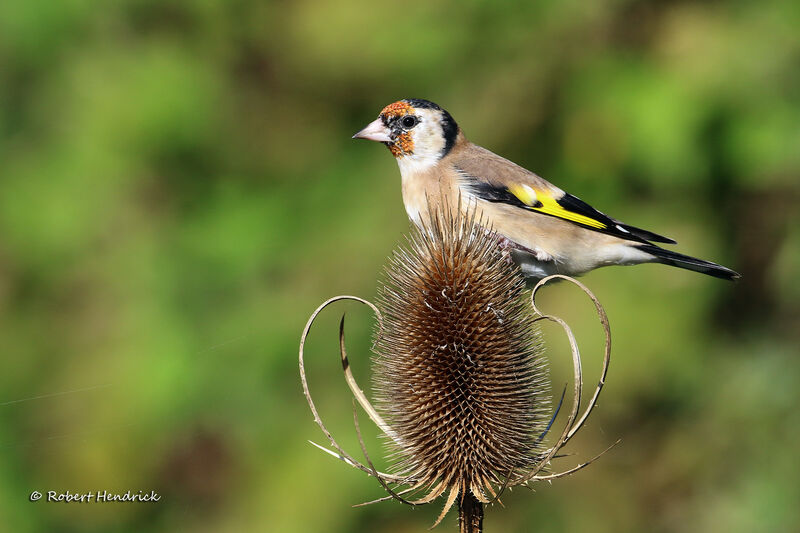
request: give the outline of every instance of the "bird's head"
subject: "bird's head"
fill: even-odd
[[[404,99],[386,106],[380,113],[377,119],[355,134],[352,138],[360,138],[384,143],[390,150],[402,168],[406,167],[420,171],[435,164],[451,150],[458,136],[459,127],[449,113],[433,102],[420,99]]]

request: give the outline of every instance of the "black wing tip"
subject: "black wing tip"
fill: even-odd
[[[633,226],[627,225],[622,223],[616,222],[616,226],[622,231],[643,240],[663,244],[668,244],[673,245],[678,243],[675,240],[656,233]]]
[[[650,231],[622,223],[604,214],[574,195],[565,192],[561,197],[556,200],[559,205],[568,210],[591,218],[604,224],[606,228],[600,231],[619,237],[623,239],[642,243],[655,242],[665,244],[678,244],[675,240]]]
[[[673,239],[655,234],[651,234],[653,236],[646,240],[659,243],[664,244],[676,245],[677,241]]]

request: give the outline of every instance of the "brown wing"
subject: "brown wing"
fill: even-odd
[[[461,186],[463,190],[485,201],[506,203],[526,210],[562,219],[586,228],[628,240],[645,243],[649,241],[663,243],[676,244],[673,240],[655,233],[622,223],[604,214],[578,198],[559,189],[537,175],[477,145],[470,145],[453,159],[453,164],[461,175]]]

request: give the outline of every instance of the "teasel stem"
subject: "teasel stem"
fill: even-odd
[[[459,529],[460,533],[481,533],[483,529],[484,504],[479,501],[469,492],[463,493],[459,494]]]

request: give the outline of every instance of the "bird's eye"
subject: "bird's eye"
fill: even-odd
[[[417,118],[411,115],[407,115],[402,119],[401,123],[404,128],[408,129],[412,128],[418,123]]]

